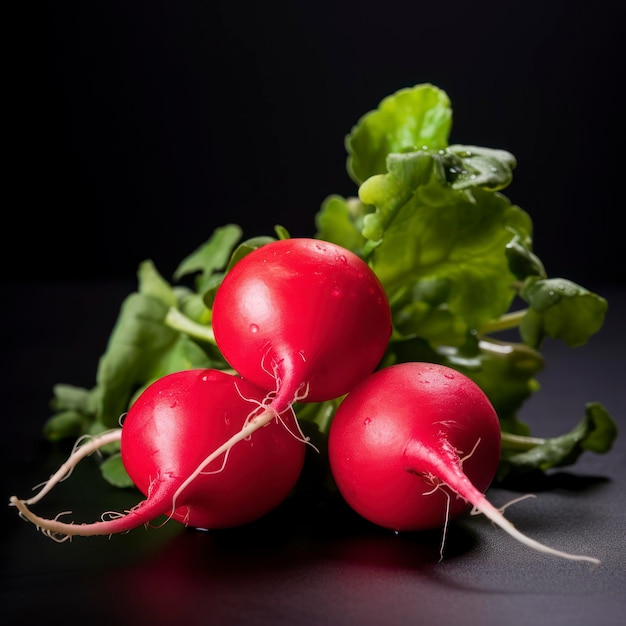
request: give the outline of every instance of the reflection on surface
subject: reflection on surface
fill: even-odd
[[[211,623],[221,623],[236,616],[253,615],[262,623],[261,615],[274,616],[279,595],[281,611],[305,611],[309,615],[324,613],[331,606],[348,599],[364,607],[374,601],[371,587],[378,577],[409,577],[417,590],[439,558],[441,535],[439,531],[401,535],[373,527],[354,518],[353,514],[338,506],[336,511],[328,511],[323,519],[335,519],[335,524],[295,517],[307,511],[280,509],[263,521],[241,529],[203,532],[188,530],[176,535],[153,556],[119,572],[115,580],[116,589],[130,589],[128,605],[121,601],[118,609],[125,614],[124,619],[171,620],[184,618],[187,624],[203,623],[199,616],[211,616]],[[461,525],[448,534],[445,559],[453,559],[473,548],[474,540]],[[315,602],[311,596],[313,588],[318,596]],[[376,595],[376,602],[380,604],[381,598]]]

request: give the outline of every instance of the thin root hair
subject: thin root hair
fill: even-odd
[[[457,499],[460,499],[467,502],[467,499],[458,493],[449,485],[444,481],[437,477],[431,474],[427,474],[422,477],[425,482],[428,482],[434,485],[430,491],[422,492],[423,496],[431,495],[438,491],[442,491],[445,495],[449,502],[450,501],[451,491]],[[445,489],[447,487],[450,491]]]
[[[446,541],[450,518],[450,494],[446,490],[442,490],[446,496],[446,501],[445,518],[442,530],[442,535],[439,554],[439,562],[443,561],[444,546]]]
[[[307,437],[304,433],[301,427],[299,420],[295,417],[295,425],[297,430],[297,434],[293,432],[280,414],[277,417],[280,424],[297,440],[309,446],[318,453],[320,452],[318,448],[310,441],[310,437]]]
[[[446,504],[444,522],[442,528],[442,536],[439,554],[439,562],[443,561],[443,557],[445,542],[447,537],[447,533],[450,520],[450,513],[451,495],[448,490],[444,489],[448,485],[440,479],[431,474],[423,476],[424,481],[431,482],[434,486],[432,490],[421,493],[425,496],[430,495],[440,490],[446,497]]]
[[[478,438],[475,444],[470,452],[464,456],[460,458],[460,464],[463,465],[463,463],[473,455],[478,447],[481,441],[481,438]]]
[[[69,540],[71,541],[71,535],[64,533],[56,532],[43,527],[38,523],[30,518],[27,514],[28,510],[25,501],[12,498],[11,501],[11,505],[18,507],[19,517],[28,522],[34,523],[37,530],[47,537],[58,543],[63,543]],[[64,515],[70,515],[73,511],[65,511],[57,514],[52,521],[58,521]],[[24,511],[20,506],[21,504],[24,509]]]
[[[305,400],[309,394],[310,390],[310,384],[307,380],[307,382],[301,384],[296,391],[295,396],[293,402],[297,402]]]
[[[166,517],[163,521],[158,524],[155,524],[151,521],[144,524],[145,529],[146,528],[159,529],[165,526],[173,517],[174,511],[172,510]],[[184,519],[188,519],[189,513],[189,507],[187,507],[187,513]]]
[[[232,449],[232,447],[224,452],[222,463],[218,469],[209,471],[201,471],[198,475],[209,475],[218,474],[222,472],[226,466],[227,460]]]
[[[250,423],[256,417],[261,414],[259,411],[264,412],[268,410],[273,411],[278,422],[284,426],[290,434],[300,441],[311,446],[318,452],[317,447],[310,443],[310,438],[306,437],[303,432],[297,419],[295,419],[297,433],[294,433],[289,427],[279,413],[273,410],[271,403],[276,393],[275,391],[268,392],[264,398],[260,401],[244,396],[235,382],[235,387],[238,394],[243,400],[256,405],[256,408],[249,413],[244,422],[244,426]],[[294,402],[304,399],[308,394],[310,386],[308,383],[304,383],[300,386],[306,388],[303,396],[297,395]],[[222,468],[213,472],[202,472],[207,474],[214,473],[218,473],[223,469],[223,465]],[[290,405],[285,411],[291,408]],[[252,433],[246,438],[249,439]]]
[[[63,543],[72,540],[72,536],[68,534],[60,533],[38,527],[36,528],[45,536],[54,541],[58,543]]]
[[[534,494],[524,494],[511,500],[498,508],[499,513],[504,513],[505,510],[512,505],[524,500],[538,497]],[[470,511],[470,515],[478,515],[482,513],[481,511],[474,506]],[[491,523],[495,526],[498,526],[493,522]]]
[[[257,409],[265,410],[269,405],[274,397],[276,393],[275,391],[268,392],[261,401],[245,396],[241,391],[238,385],[235,381],[235,388],[240,398],[246,402],[252,403],[257,406]],[[248,420],[254,412],[254,411],[249,415]]]
[[[104,521],[108,521],[125,517],[129,512],[130,511],[127,511],[123,513],[116,511],[106,511],[101,514],[101,520]]]
[[[266,362],[269,356],[271,349],[271,344],[267,341],[266,348],[261,359],[261,368],[265,373],[276,381],[276,389],[278,389],[280,382],[280,378],[278,374],[278,365],[275,360],[272,360],[271,365],[271,370],[267,367]]]

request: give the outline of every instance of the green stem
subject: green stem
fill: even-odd
[[[511,434],[512,433],[502,432],[502,447],[508,450],[523,451],[529,450],[546,442],[546,439],[534,437]]]
[[[212,327],[200,324],[190,319],[177,309],[175,307],[171,307],[166,315],[165,322],[169,327],[182,332],[194,338],[206,341],[215,345],[216,343]]]
[[[480,334],[488,334],[516,328],[520,325],[521,321],[526,314],[527,309],[523,309],[518,311],[510,312],[486,323],[483,327],[479,329]]]

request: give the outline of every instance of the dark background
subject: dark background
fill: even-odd
[[[5,497],[24,494],[58,467],[67,454],[41,439],[54,383],[90,386],[120,306],[141,260],[151,257],[165,276],[216,227],[232,221],[244,226],[246,235],[267,234],[280,222],[296,236],[314,233],[314,215],[327,194],[356,192],[345,171],[344,137],[360,117],[397,89],[428,81],[446,90],[455,109],[451,141],[508,149],[519,159],[508,196],[531,214],[536,225],[535,248],[550,272],[598,289],[610,302],[606,327],[586,346],[574,351],[548,341],[541,390],[522,413],[538,436],[562,435],[581,419],[584,402],[600,400],[623,427],[624,318],[623,205],[623,8],[616,0],[575,3],[557,0],[459,2],[301,0],[249,3],[209,0],[34,0],[5,7],[4,150],[1,264],[4,447],[0,465]],[[162,531],[55,544],[8,511],[1,520],[0,601],[4,623],[19,626],[32,622],[105,624],[178,623],[347,625],[427,623],[444,626],[462,621],[489,626],[612,626],[624,620],[625,447],[623,433],[609,455],[584,454],[579,462],[535,486],[539,496],[509,509],[520,530],[555,547],[598,556],[604,563],[596,572],[528,551],[479,517],[462,520],[449,531],[447,559],[437,563],[440,535],[392,536],[347,519],[283,515],[282,522],[217,536],[182,532],[171,539]],[[107,510],[121,510],[119,491],[98,486],[94,464],[85,463],[49,500],[50,515],[69,509],[91,521]],[[493,490],[498,506],[520,494]]]
[[[504,193],[530,213],[535,223],[535,249],[551,275],[566,277],[588,286],[624,281],[621,241],[624,119],[620,90],[623,78],[623,11],[619,2],[604,0],[573,5],[565,0],[510,2],[428,2],[388,0],[374,4],[339,0],[252,2],[113,0],[29,2],[7,26],[16,35],[8,56],[8,134],[2,256],[3,278],[12,281],[134,278],[138,263],[150,257],[165,276],[217,227],[231,221],[243,225],[246,236],[269,233],[280,222],[294,235],[314,235],[314,216],[325,197],[332,193],[351,195],[357,190],[346,174],[344,138],[358,118],[396,90],[421,82],[432,82],[447,91],[455,111],[451,141],[507,149],[518,158],[514,182]]]

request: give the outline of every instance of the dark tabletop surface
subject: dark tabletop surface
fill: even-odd
[[[578,463],[525,486],[536,495],[509,508],[506,515],[521,531],[553,547],[598,557],[603,564],[592,572],[586,563],[566,561],[538,553],[520,544],[480,516],[466,516],[453,522],[448,531],[443,560],[439,562],[440,532],[395,535],[365,523],[334,500],[321,505],[305,499],[288,502],[259,523],[235,530],[203,533],[172,524],[158,529],[140,529],[113,537],[75,538],[72,542],[56,543],[40,534],[7,506],[2,515],[0,606],[3,624],[183,624],[362,625],[389,624],[580,625],[611,626],[622,622],[626,607],[626,433],[622,433],[611,452],[602,456],[586,453]],[[96,366],[124,296],[135,287],[131,283],[92,282],[6,285],[3,291],[3,420],[2,497],[26,496],[34,485],[44,480],[64,460],[68,447],[44,443],[41,434],[53,383],[62,382],[92,386]],[[570,349],[551,343],[545,346],[546,368],[539,378],[543,388],[526,405],[521,416],[539,437],[569,431],[582,417],[586,401],[602,401],[624,431],[624,400],[626,289],[612,287],[595,289],[610,300],[606,326],[583,348]],[[68,510],[88,521],[97,520],[103,511],[127,509],[138,501],[137,493],[106,487],[92,462],[84,461],[67,481],[54,489],[36,510],[49,515]],[[496,505],[503,505],[520,492],[494,487],[487,494]]]

